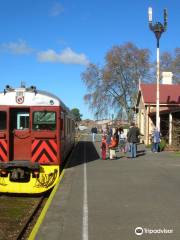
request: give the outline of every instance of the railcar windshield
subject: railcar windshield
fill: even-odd
[[[6,121],[7,123],[6,119],[7,121],[7,116],[5,111],[0,111],[0,130],[5,130],[6,128]]]
[[[55,112],[45,111],[38,111],[33,113],[33,130],[55,130],[56,128],[56,114]]]

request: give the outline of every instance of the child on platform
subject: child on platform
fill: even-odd
[[[112,139],[111,137],[111,142],[109,146],[108,145],[109,149],[109,153],[110,157],[109,155],[110,159],[111,160],[116,159],[117,158],[116,153],[116,151],[115,150],[118,145],[118,141],[116,137],[116,135],[113,135]]]
[[[106,160],[106,155],[107,145],[106,140],[106,136],[102,136],[101,149],[101,156],[103,160]]]

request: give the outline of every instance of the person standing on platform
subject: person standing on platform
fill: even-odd
[[[152,147],[153,152],[157,153],[159,150],[160,137],[160,133],[157,128],[155,128],[152,134],[152,138],[153,148]]]
[[[128,133],[127,135],[127,139],[129,143],[130,147],[130,157],[134,159],[135,157],[136,159],[137,152],[136,148],[137,149],[136,143],[137,144],[139,141],[140,131],[138,127],[136,127],[134,122],[132,122]]]
[[[106,140],[106,136],[102,136],[101,149],[101,158],[104,160],[106,160],[106,155],[107,145]]]
[[[114,136],[116,137],[117,143],[118,145],[119,143],[119,129],[117,127],[115,130]]]
[[[112,132],[112,128],[111,130],[108,126],[107,131],[106,137],[107,135],[106,140],[106,141],[109,146],[111,142]]]
[[[95,127],[94,126],[91,130],[92,136],[92,141],[95,142],[97,132],[97,128]]]
[[[126,137],[124,133],[124,131],[121,127],[119,130],[119,142],[120,150],[123,154],[124,153],[126,152],[125,147],[126,141]]]

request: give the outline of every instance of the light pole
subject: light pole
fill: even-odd
[[[159,89],[160,71],[160,63],[159,59],[160,57],[159,48],[159,44],[160,38],[162,33],[166,31],[167,27],[167,9],[164,9],[164,24],[163,26],[160,22],[156,22],[153,26],[152,21],[152,9],[150,6],[148,10],[149,26],[150,30],[153,31],[156,37],[157,43],[157,77],[156,94],[156,127],[160,132],[160,124],[159,107],[159,98],[160,100],[159,94],[160,96]]]

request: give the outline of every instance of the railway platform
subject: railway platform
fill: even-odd
[[[135,160],[128,159],[125,155],[118,153],[118,158],[115,160],[100,160],[100,136],[93,144],[90,135],[83,135],[71,155],[60,183],[54,191],[54,194],[48,207],[42,213],[29,238],[39,240],[89,240],[122,240],[145,239],[149,240],[154,239],[179,239],[180,235],[180,230],[179,226],[180,220],[180,192],[179,188],[180,178],[180,157],[172,153],[168,153],[164,152],[155,154],[148,151],[143,155],[138,156]]]

